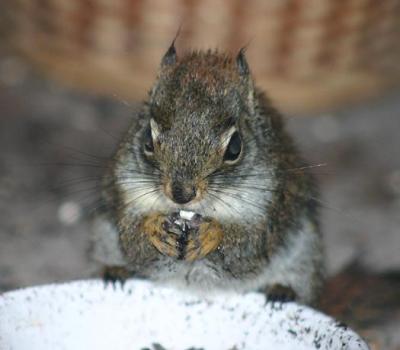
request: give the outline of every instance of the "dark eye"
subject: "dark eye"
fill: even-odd
[[[238,159],[240,155],[242,148],[242,143],[241,138],[238,132],[236,130],[232,135],[224,155],[224,161],[232,162]]]
[[[151,128],[149,125],[145,130],[144,135],[144,151],[147,153],[153,153],[154,151],[154,146],[152,137]]]

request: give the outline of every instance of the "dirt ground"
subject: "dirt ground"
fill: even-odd
[[[136,105],[116,99],[89,96],[44,79],[37,73],[29,69],[14,57],[3,55],[0,59],[0,291],[39,284],[83,278],[91,274],[91,266],[86,257],[88,237],[87,215],[95,208],[98,192],[98,180],[106,160],[112,152],[119,137],[127,127]],[[356,257],[372,271],[400,270],[400,91],[393,91],[382,98],[333,113],[310,118],[288,117],[288,126],[310,163],[322,165],[313,170],[320,181],[323,211],[322,215],[329,273],[334,274]],[[383,348],[400,349],[400,340],[394,337],[400,327],[398,322],[378,327],[384,343]]]

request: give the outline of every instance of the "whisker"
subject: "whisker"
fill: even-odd
[[[326,163],[321,163],[317,164],[314,164],[300,167],[296,168],[286,169],[283,171],[292,171],[303,170],[316,168],[325,167],[329,164]]]
[[[100,185],[95,185],[97,186],[82,188],[70,191],[68,191],[68,195],[70,195],[82,193],[90,191],[98,190]],[[50,189],[55,191],[58,189],[56,188],[52,188]]]
[[[133,198],[127,202],[124,206],[124,208],[126,208],[131,205],[139,199],[150,194],[152,194],[157,192],[160,190],[157,188],[150,191],[148,191],[134,198]]]
[[[212,188],[212,190],[217,193],[218,193],[229,196],[229,197],[240,200],[241,201],[247,203],[256,208],[263,210],[266,208],[262,206],[261,206],[257,203],[248,199],[243,197],[242,195],[238,195],[237,192],[238,194],[237,190],[236,192],[229,191],[228,189],[222,189],[224,190]]]
[[[139,188],[129,188],[125,190],[125,193],[128,194],[132,194],[144,191],[144,190],[148,190],[149,189],[154,188],[154,185],[145,185],[147,186],[142,186]]]
[[[143,184],[156,184],[158,185],[162,183],[156,180],[148,179],[150,180],[142,180],[138,179],[138,180],[127,178],[129,179],[120,180],[116,183],[119,185],[123,185],[136,184],[140,185]]]
[[[219,173],[213,173],[207,176],[206,178],[208,177],[212,177],[226,179],[244,179],[249,178],[260,177],[261,176],[266,178],[264,179],[272,179],[269,177],[265,177],[276,172],[282,174],[288,173],[293,174],[297,173],[295,172],[313,168],[318,168],[326,166],[326,164],[315,164],[317,165],[313,165],[295,168],[284,169],[272,170],[268,171],[268,170],[260,172],[253,172],[249,174],[243,174],[227,173],[225,174],[221,172]],[[321,173],[319,172],[315,174],[332,174],[330,173]]]
[[[253,190],[253,189],[257,190],[261,190],[269,192],[275,192],[279,191],[277,189],[273,189],[269,187],[261,185],[258,184],[254,185],[247,183],[242,183],[235,188],[234,188],[230,186],[231,185],[227,186],[226,182],[221,182],[212,182],[209,186],[220,185],[224,187],[229,188],[236,190],[239,188],[245,190],[243,189],[248,189]]]
[[[75,167],[86,167],[93,168],[106,169],[109,167],[96,164],[84,163],[72,163],[60,162],[48,163],[42,162],[44,163],[36,163],[31,165],[34,166],[56,166]]]
[[[209,195],[219,201],[220,203],[231,211],[234,210],[239,214],[241,213],[231,204],[225,201],[214,193],[212,193],[216,191],[211,190],[211,192],[209,189],[208,193]]]
[[[342,215],[348,219],[354,220],[360,224],[363,224],[363,221],[359,218],[353,215],[349,215],[349,213],[348,212],[341,209],[340,208],[331,206],[330,204],[323,200],[317,197],[310,195],[306,195],[305,197],[306,199],[310,199],[314,201],[319,204],[322,208],[331,210],[337,213]]]
[[[120,143],[121,139],[121,136],[120,135],[118,136],[111,133],[100,125],[97,125],[98,128],[105,134],[114,140],[118,143]]]
[[[150,211],[152,211],[155,205],[159,199],[161,195],[161,193],[159,190],[156,194],[156,195],[150,209]]]
[[[68,151],[73,153],[82,155],[98,162],[103,161],[108,159],[108,157],[101,156],[92,154],[85,151],[83,151],[72,146],[58,143],[55,143],[48,140],[42,140],[42,142],[46,144],[55,148],[62,148],[68,150]]]
[[[111,95],[117,100],[115,101],[117,101],[124,105],[128,107],[132,107],[133,105],[126,100],[124,99],[120,96],[115,93]]]
[[[234,206],[228,202],[224,200],[215,194],[210,191],[208,193],[209,195],[217,200],[231,212],[234,211],[237,213],[238,217],[241,217],[241,221],[245,222],[246,223],[251,224],[251,223],[247,218],[243,217],[242,216],[239,210]]]
[[[69,186],[76,185],[83,183],[87,183],[91,182],[100,181],[101,179],[101,177],[97,176],[86,176],[88,177],[83,177],[70,179],[59,183],[57,184],[61,187],[60,188]]]

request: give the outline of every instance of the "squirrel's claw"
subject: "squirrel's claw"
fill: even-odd
[[[105,266],[102,270],[101,274],[105,287],[109,286],[107,285],[112,285],[115,290],[116,286],[118,282],[121,286],[121,288],[123,288],[126,281],[130,276],[130,272],[123,267],[119,266]]]
[[[287,286],[284,286],[280,284],[275,284],[267,290],[266,301],[274,304],[276,303],[280,303],[280,304],[288,302],[295,301],[297,297],[296,294],[292,288]]]

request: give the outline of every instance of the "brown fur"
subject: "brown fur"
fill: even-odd
[[[164,58],[156,81],[142,110],[134,121],[115,156],[111,173],[105,177],[104,198],[108,206],[107,214],[113,223],[127,267],[133,273],[156,279],[164,272],[174,280],[174,271],[188,271],[182,280],[199,288],[219,288],[224,285],[247,290],[253,288],[267,290],[274,283],[295,291],[301,301],[309,302],[314,299],[322,283],[323,267],[317,210],[314,198],[316,194],[313,178],[302,168],[304,164],[284,128],[282,118],[261,92],[255,89],[243,51],[235,58],[214,51],[194,52],[178,57],[172,45]],[[165,220],[180,209],[194,211],[202,215],[204,221],[196,237],[189,237],[188,245],[193,250],[181,260],[176,248],[178,239],[165,231]],[[233,133],[239,133],[242,146],[240,153],[232,163],[224,160]],[[144,154],[143,147],[150,124],[153,149]],[[202,262],[210,270],[204,274],[190,275]],[[176,201],[177,192],[183,201],[181,205]],[[213,280],[208,280],[207,274],[215,275]],[[269,266],[276,266],[273,271],[268,270]]]

